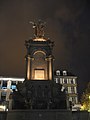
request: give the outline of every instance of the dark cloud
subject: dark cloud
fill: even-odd
[[[90,55],[89,51],[90,47],[89,45],[90,43],[89,38],[90,40],[89,30],[90,32],[90,1],[88,0],[35,0],[0,0],[0,75],[11,76],[25,76],[25,64],[24,57],[26,53],[26,50],[24,46],[24,41],[29,38],[33,36],[33,31],[32,26],[33,25],[29,24],[29,21],[36,21],[39,19],[46,21],[46,27],[45,29],[46,33],[46,37],[48,37],[52,40],[55,41],[54,53],[55,59],[55,68],[66,69],[73,73],[77,75],[78,77],[79,85],[82,92],[84,87],[84,85],[89,81]]]

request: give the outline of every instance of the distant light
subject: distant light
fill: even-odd
[[[90,112],[90,109],[87,111]]]
[[[84,106],[81,106],[81,110],[84,110]]]
[[[90,99],[90,94],[89,96],[89,101]]]

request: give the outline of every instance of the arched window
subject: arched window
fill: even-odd
[[[65,75],[67,75],[67,71],[63,71],[63,75],[67,76]]]
[[[56,73],[56,75],[60,75],[60,70],[57,70]]]

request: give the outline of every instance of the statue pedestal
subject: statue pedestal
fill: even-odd
[[[67,109],[66,102],[66,95],[65,93],[61,91],[61,87],[60,84],[54,83],[53,81],[47,80],[43,81],[27,80],[28,81],[23,81],[25,82],[17,86],[18,90],[18,91],[13,94],[13,102],[14,104],[13,109],[25,109],[23,110],[28,109]]]
[[[72,115],[71,111],[65,110],[18,110],[14,111],[9,111],[7,115],[7,120],[72,120]]]

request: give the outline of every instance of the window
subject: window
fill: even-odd
[[[12,81],[12,85],[16,85],[16,81]]]
[[[68,93],[71,93],[71,87],[68,87]]]
[[[67,94],[68,92],[68,87],[65,87],[65,90]]]
[[[64,79],[64,83],[67,84],[67,79]]]
[[[5,89],[7,88],[7,81],[3,81],[2,88]]]
[[[74,103],[75,105],[76,101],[76,97],[72,97],[72,103]]]
[[[71,84],[71,80],[73,79],[68,79],[69,84]]]
[[[71,84],[73,84],[73,79],[71,79]]]
[[[67,75],[67,71],[63,71],[63,75]]]
[[[12,81],[11,89],[16,89],[16,81]]]
[[[56,72],[56,75],[60,75],[60,71],[58,69]]]
[[[75,93],[75,90],[73,86],[71,88],[71,93]]]

